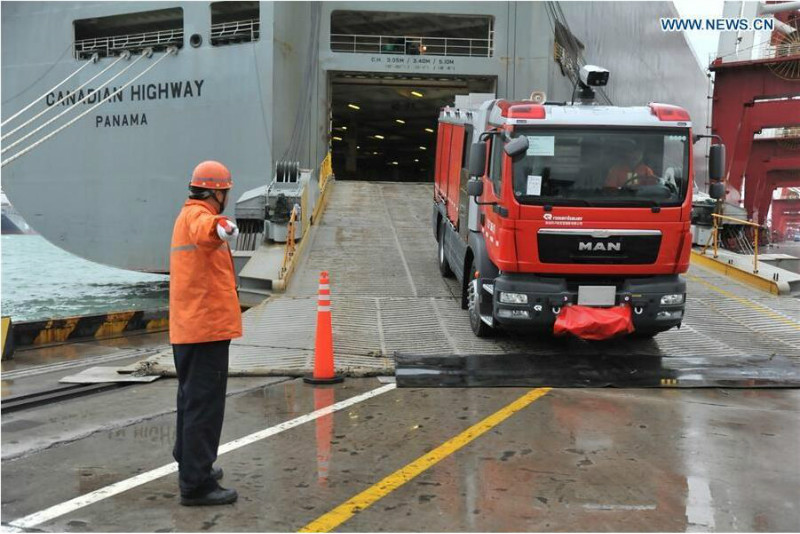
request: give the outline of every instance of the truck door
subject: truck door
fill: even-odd
[[[489,164],[488,183],[485,183],[485,201],[502,203],[502,175],[503,153],[503,142],[501,136],[497,135],[491,137],[491,147],[489,155]],[[499,211],[496,206],[483,206],[485,217],[485,221],[483,225],[485,229],[487,238],[485,242],[491,258],[496,258],[501,255],[500,246],[501,241],[499,233],[501,226]]]
[[[463,152],[463,143],[465,135],[465,130],[463,125],[453,125],[450,137],[449,163],[447,184],[447,215],[449,220],[456,226],[458,225],[460,180],[461,176]]]
[[[438,128],[437,144],[436,167],[436,171],[435,178],[436,188],[443,199],[444,199],[447,207],[451,201],[448,196],[449,180],[449,164],[450,142],[453,125],[452,124],[440,122]],[[447,212],[449,217],[449,206]]]
[[[469,198],[467,194],[466,186],[469,179],[468,164],[468,153],[472,143],[473,129],[472,125],[465,125],[465,131],[464,140],[462,144],[462,154],[460,174],[460,179],[458,195],[459,204],[458,215],[459,219],[458,232],[466,242],[468,236],[468,232]]]
[[[438,125],[435,161],[435,183],[434,196],[437,202],[446,198],[446,182],[445,175],[442,171],[442,166],[447,153],[446,149],[450,146],[445,141],[445,133],[450,125],[440,122]]]

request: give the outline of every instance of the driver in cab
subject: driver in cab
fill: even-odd
[[[621,161],[611,167],[608,173],[605,184],[606,188],[610,188],[617,189],[625,187],[644,185],[653,185],[658,183],[657,177],[652,169],[646,165],[643,161],[644,152],[640,146],[633,144],[626,148]]]

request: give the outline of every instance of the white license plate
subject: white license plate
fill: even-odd
[[[616,286],[579,286],[578,291],[578,305],[591,306],[614,306],[616,298]]]

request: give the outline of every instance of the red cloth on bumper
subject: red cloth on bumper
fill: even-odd
[[[575,305],[563,307],[554,324],[554,335],[564,335],[569,333],[586,340],[605,340],[620,334],[628,334],[634,331],[630,306],[619,306],[608,308],[598,308]]]

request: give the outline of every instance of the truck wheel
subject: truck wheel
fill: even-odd
[[[495,331],[481,319],[480,315],[478,299],[479,299],[478,280],[472,277],[467,283],[467,297],[470,325],[473,332],[478,338],[484,338],[492,336]],[[469,272],[474,273],[476,269],[474,261]]]
[[[437,256],[439,269],[442,276],[446,278],[452,278],[454,274],[447,261],[445,254],[445,249],[444,244],[446,231],[445,222],[440,223],[440,226]]]

